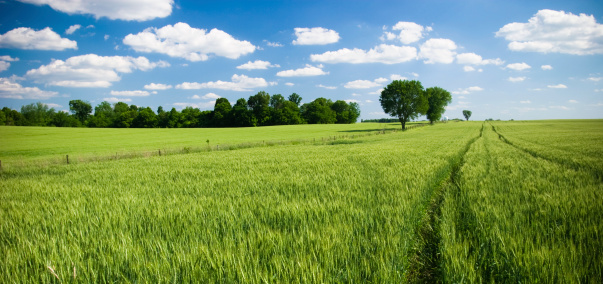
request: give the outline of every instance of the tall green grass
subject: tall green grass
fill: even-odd
[[[577,154],[585,152],[585,147],[566,147],[562,138],[555,136],[556,130],[549,131],[546,136],[546,124],[533,124],[529,127],[516,123],[495,126],[503,133],[507,134],[513,142],[538,152],[534,154],[506,143],[488,124],[484,129],[484,135],[474,143],[467,154],[456,183],[448,189],[442,210],[441,226],[444,282],[465,283],[498,282],[531,283],[600,283],[603,279],[603,239],[601,235],[603,228],[603,183],[589,171],[585,171],[556,161],[570,156],[557,156],[559,149]],[[600,120],[593,132],[574,132],[569,144],[587,141],[594,137],[603,138],[596,130],[600,125]],[[593,161],[581,157],[579,163],[587,164]],[[601,152],[595,150],[595,159],[601,157]],[[553,159],[540,158],[540,154]],[[574,126],[583,127],[579,122]],[[593,146],[600,149],[600,145]]]
[[[365,282],[388,283],[405,281],[410,264],[409,258],[417,241],[417,229],[435,190],[450,174],[453,163],[470,140],[479,135],[480,123],[429,126],[419,130],[363,137],[358,143],[308,144],[250,148],[233,151],[217,151],[144,158],[40,167],[10,168],[0,172],[0,282],[209,282],[284,283]]]

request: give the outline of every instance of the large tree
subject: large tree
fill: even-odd
[[[393,117],[397,117],[401,123],[403,131],[405,128],[405,124],[412,119],[417,118],[418,116],[426,113],[429,107],[427,98],[423,87],[419,81],[413,80],[412,81],[406,80],[394,80],[381,92],[380,101],[383,111]]]
[[[336,122],[336,112],[331,109],[333,102],[330,100],[320,97],[308,104],[304,104],[302,107],[302,115],[309,124],[332,124]]]
[[[91,113],[92,111],[92,107],[90,103],[80,100],[72,100],[69,102],[69,106],[70,110],[76,117],[82,123],[86,122],[85,121]]]
[[[257,120],[258,125],[265,125],[269,122],[270,118],[270,95],[264,91],[260,91],[255,95],[249,97],[248,101],[248,105]]]
[[[432,125],[434,121],[439,121],[445,111],[445,107],[452,101],[452,97],[450,93],[444,89],[439,87],[430,87],[425,90],[426,94],[428,98],[428,103],[429,107],[426,114],[427,118]]]
[[[214,126],[219,127],[227,127],[232,126],[231,115],[232,107],[228,99],[224,98],[218,98],[215,103],[214,110],[213,122]]]
[[[463,116],[466,118],[467,122],[470,117],[471,117],[472,113],[470,110],[463,110]]]

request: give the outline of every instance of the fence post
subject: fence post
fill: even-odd
[[[2,164],[0,159],[0,172],[2,169]]]
[[[159,148],[158,153],[160,157],[161,155],[161,150]]]
[[[69,157],[70,156],[66,155],[66,161],[68,165],[69,163]]]

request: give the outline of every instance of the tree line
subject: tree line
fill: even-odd
[[[173,108],[167,111],[160,105],[155,113],[150,107],[140,107],[122,102],[118,102],[112,105],[105,101],[93,108],[89,102],[78,100],[70,100],[69,105],[70,113],[55,110],[40,102],[30,104],[21,107],[21,112],[5,107],[0,111],[0,125],[33,126],[78,127],[119,128],[156,128],[229,127],[246,127],[276,125],[315,124],[344,124],[355,123],[360,115],[360,110],[358,104],[353,102],[349,103],[341,100],[334,101],[324,98],[318,98],[309,103],[301,104],[302,97],[293,92],[286,100],[281,94],[270,95],[262,90],[248,99],[239,98],[233,106],[226,98],[217,98],[213,110],[202,111],[197,108],[187,107],[180,111]]]

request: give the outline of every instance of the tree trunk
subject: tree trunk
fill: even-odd
[[[400,121],[402,126],[402,130],[405,130],[405,125],[406,121],[400,117],[399,120]]]

